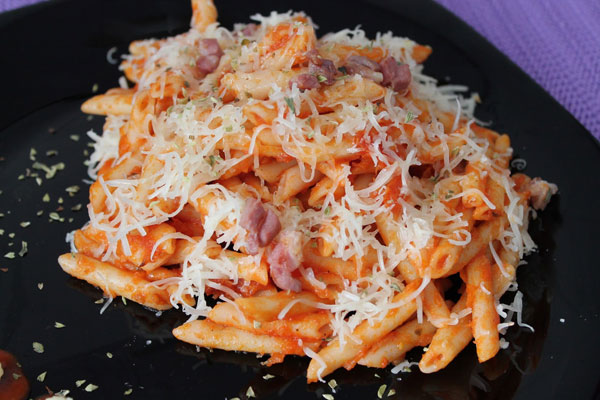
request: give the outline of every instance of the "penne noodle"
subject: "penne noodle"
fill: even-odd
[[[100,115],[113,115],[122,116],[131,114],[132,108],[133,97],[134,91],[131,89],[111,89],[105,94],[95,96],[87,100],[82,104],[81,109],[84,113]]]
[[[486,255],[480,255],[470,262],[467,266],[465,271],[467,287],[467,304],[472,308],[472,332],[475,340],[479,362],[484,362],[495,356],[499,349],[499,335],[498,331],[499,317],[496,310],[493,289],[491,266]]]
[[[431,373],[436,372],[446,367],[469,343],[472,339],[471,324],[471,318],[470,314],[461,318],[457,324],[445,326],[436,330],[426,352],[423,355],[419,363],[419,368],[422,373]],[[451,311],[457,315],[466,308],[468,295],[464,294]]]
[[[271,335],[280,337],[299,338],[306,340],[320,340],[325,338],[329,332],[328,325],[331,318],[328,312],[324,311],[302,314],[296,316],[262,322],[253,319],[237,310],[233,304],[229,303],[219,303],[209,312],[208,319],[216,323],[241,329],[254,333]]]
[[[338,338],[334,339],[323,349],[318,354],[319,358],[325,363],[325,368],[321,371],[321,366],[316,359],[311,360],[307,372],[307,382],[314,382],[323,377],[329,374],[338,368],[343,366],[349,369],[353,367],[355,363],[359,361],[365,348],[368,348],[411,317],[416,310],[416,303],[412,295],[417,290],[421,283],[420,281],[414,281],[407,286],[403,291],[394,297],[393,303],[400,303],[402,305],[387,312],[382,320],[372,325],[367,320],[358,326],[352,333],[353,339],[349,339],[343,346]],[[360,344],[355,342],[360,340]]]
[[[166,290],[154,287],[150,282],[134,272],[121,269],[110,264],[101,262],[81,254],[70,253],[59,256],[58,261],[63,270],[71,275],[83,280],[103,290],[105,294],[110,297],[121,296],[145,306],[158,310],[163,310],[170,309],[169,295]]]
[[[496,303],[507,290],[517,290],[516,273],[522,257],[536,248],[526,231],[531,207],[542,210],[557,190],[556,185],[521,174],[510,175],[511,138],[473,123],[476,94],[467,98],[462,85],[440,85],[420,67],[433,49],[387,32],[370,40],[360,27],[316,37],[314,22],[301,11],[252,16],[252,23],[219,25],[213,0],[191,0],[191,29],[168,38],[133,41],[119,68],[135,86],[111,89],[82,103],[82,112],[107,116],[102,133],[88,132],[93,150],[89,160],[89,223],[67,236],[74,251],[58,258],[63,271],[98,287],[111,297],[119,295],[159,311],[179,307],[190,319],[172,331],[175,338],[204,347],[271,355],[265,366],[282,362],[287,354],[311,357],[306,381],[314,382],[342,367],[350,370],[357,364],[378,368],[400,363],[412,348],[429,345],[418,365],[424,374],[444,369],[474,337],[480,363],[492,359],[500,347]],[[49,177],[58,169],[36,162],[32,167]],[[457,290],[463,295],[456,305],[451,304]]]
[[[413,319],[391,332],[381,340],[371,347],[367,353],[358,362],[359,365],[376,368],[385,368],[390,362],[396,364],[403,360],[405,354],[416,346],[427,346],[431,341],[436,330],[436,327],[427,321],[420,323],[415,319]]]
[[[304,347],[311,349],[317,349],[320,342],[315,342],[305,341],[301,347],[297,339],[273,336],[248,332],[237,328],[217,324],[208,320],[197,320],[188,322],[178,327],[173,330],[173,335],[180,340],[203,347],[214,348],[232,351],[244,351],[265,354],[304,355]]]

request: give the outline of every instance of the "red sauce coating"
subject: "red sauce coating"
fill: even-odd
[[[3,374],[0,378],[0,400],[19,400],[26,399],[29,392],[29,385],[28,381],[19,365],[17,365],[17,359],[10,353],[0,349],[0,363],[2,366]]]

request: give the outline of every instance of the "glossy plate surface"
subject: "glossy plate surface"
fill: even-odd
[[[188,1],[73,0],[52,2],[0,15],[0,45],[3,100],[0,109],[0,220],[0,289],[0,347],[16,355],[30,381],[32,397],[45,393],[44,385],[54,390],[69,389],[76,399],[115,399],[131,388],[130,398],[245,398],[250,385],[258,398],[315,399],[332,392],[326,384],[305,385],[306,361],[296,358],[266,369],[254,355],[200,350],[174,340],[169,331],[186,318],[176,310],[164,313],[160,318],[138,305],[116,301],[99,316],[101,292],[63,273],[55,261],[58,255],[68,251],[64,235],[87,221],[84,152],[87,148],[86,130],[101,131],[103,117],[88,118],[78,110],[83,100],[90,96],[95,83],[101,92],[117,85],[119,71],[105,59],[108,49],[116,45],[119,56],[133,39],[171,35],[187,29],[190,13]],[[337,372],[332,376],[340,386],[334,399],[375,399],[382,383],[387,385],[383,398],[388,398],[417,399],[507,398],[530,399],[592,398],[598,395],[600,347],[597,339],[600,332],[599,206],[600,188],[600,148],[589,133],[555,101],[493,47],[450,13],[430,1],[377,2],[308,0],[298,5],[290,2],[217,0],[221,24],[230,28],[234,22],[246,22],[251,14],[292,8],[305,10],[320,27],[319,34],[361,24],[372,37],[376,31],[390,31],[432,46],[434,51],[424,70],[441,81],[467,85],[483,98],[476,116],[492,123],[494,129],[511,134],[515,156],[527,160],[526,173],[558,183],[560,194],[529,228],[540,250],[527,258],[529,265],[519,268],[518,279],[525,301],[524,320],[535,328],[534,334],[522,328],[509,330],[510,347],[485,365],[478,365],[472,345],[443,372],[427,376],[418,372],[397,375],[364,368]],[[37,151],[36,160],[49,166],[62,162],[66,165],[50,180],[42,176],[41,185],[27,175],[34,162],[30,158],[32,147]],[[24,240],[29,248],[25,257],[3,258],[2,254],[20,251]],[[78,184],[81,190],[71,197],[65,188]],[[43,343],[44,353],[33,352],[32,342]],[[50,221],[50,212],[57,212],[64,221]],[[90,382],[99,388],[92,392],[83,390]],[[71,211],[78,204],[84,204],[84,211]],[[43,384],[35,378],[46,370]],[[78,388],[74,382],[85,379],[86,383]],[[274,379],[262,379],[265,374],[275,375]],[[66,325],[55,329],[55,321]]]

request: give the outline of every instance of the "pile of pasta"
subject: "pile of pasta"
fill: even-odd
[[[318,381],[338,368],[405,366],[404,355],[414,347],[428,346],[417,365],[426,374],[440,370],[474,339],[480,363],[492,358],[506,343],[499,336],[521,318],[522,298],[514,278],[522,257],[536,248],[526,230],[532,208],[544,209],[557,186],[519,174],[510,175],[511,146],[508,136],[483,127],[472,116],[477,96],[463,97],[461,86],[442,86],[421,71],[431,49],[387,32],[369,40],[359,27],[316,37],[314,23],[303,13],[275,13],[252,16],[253,23],[235,25],[232,31],[218,25],[216,7],[208,0],[194,0],[190,31],[171,38],[134,41],[120,66],[129,82],[85,102],[82,111],[107,116],[103,134],[87,133],[95,141],[88,172],[95,180],[90,188],[89,223],[69,236],[73,251],[58,258],[63,270],[100,288],[109,297],[121,296],[155,310],[179,308],[190,318],[172,332],[178,339],[203,347],[268,354],[267,365],[283,361],[286,355],[309,356],[308,382]],[[512,304],[501,304],[499,298],[508,290],[516,292]]]

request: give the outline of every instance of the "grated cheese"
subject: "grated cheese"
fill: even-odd
[[[505,207],[508,223],[501,235],[500,246],[522,256],[536,249],[527,231],[529,211],[522,197],[516,192],[508,171],[490,158],[490,143],[472,130],[474,108],[479,96],[461,85],[439,85],[412,57],[416,42],[386,32],[369,39],[361,26],[324,35],[316,45],[331,55],[337,66],[344,63],[331,49],[337,45],[383,48],[384,53],[408,65],[411,71],[410,96],[403,97],[386,87],[381,98],[350,101],[344,98],[321,105],[306,91],[273,82],[264,98],[226,99],[227,89],[219,82],[225,73],[250,73],[261,71],[258,44],[270,27],[293,22],[290,32],[300,35],[318,27],[303,13],[291,12],[251,16],[260,25],[249,37],[242,33],[245,24],[236,24],[232,32],[214,23],[201,32],[195,29],[167,39],[139,41],[147,54],[124,56],[125,66],[143,62],[133,103],[143,90],[153,90],[155,98],[168,101],[171,73],[186,80],[183,98],[173,94],[173,105],[159,114],[147,113],[138,132],[131,129],[129,116],[107,116],[102,135],[89,131],[93,149],[88,165],[88,175],[97,181],[105,204],[102,212],[88,205],[89,226],[105,234],[107,243],[97,254],[104,262],[132,255],[128,234],[146,235],[149,227],[171,220],[188,204],[203,209],[203,235],[195,239],[181,233],[168,233],[154,242],[150,256],[151,261],[160,245],[172,240],[185,240],[193,243],[181,266],[181,276],[150,283],[157,288],[172,287],[169,298],[174,308],[181,308],[192,320],[207,316],[211,308],[204,299],[208,289],[222,292],[220,300],[233,304],[245,320],[234,300],[241,294],[216,280],[226,280],[236,285],[240,279],[236,263],[223,254],[212,258],[205,255],[212,247],[240,249],[246,247],[247,231],[239,226],[245,197],[218,179],[232,169],[250,161],[259,168],[260,135],[268,134],[282,148],[281,158],[293,160],[303,182],[312,182],[321,171],[324,156],[331,159],[327,149],[343,147],[347,155],[370,159],[376,168],[369,180],[358,189],[349,163],[325,174],[333,183],[323,196],[320,209],[277,199],[267,205],[280,220],[282,234],[300,233],[301,247],[321,239],[332,245],[333,257],[355,263],[358,279],[344,282],[333,303],[309,302],[315,307],[332,312],[331,329],[342,345],[348,340],[358,341],[351,334],[360,323],[380,321],[386,312],[416,299],[418,322],[424,320],[421,294],[431,280],[426,275],[417,291],[401,303],[393,303],[394,296],[404,288],[402,278],[394,274],[400,262],[420,259],[422,251],[435,240],[444,239],[454,246],[467,246],[472,240],[467,216],[447,204],[468,195],[477,195],[491,211],[497,206],[479,189],[471,188],[455,193],[448,190],[461,183],[462,175],[453,171],[464,161],[482,166],[479,172],[503,186],[509,203]],[[199,56],[198,42],[205,38],[216,39],[224,53],[216,70],[200,80],[193,71]],[[497,305],[498,313],[506,319],[497,328],[503,332],[516,312],[518,325],[529,327],[521,322],[522,296],[517,290],[512,305]],[[388,245],[383,244],[376,226],[377,218],[397,211],[397,218],[388,221],[398,240]],[[272,121],[258,125],[248,132],[250,110],[255,106],[269,110]],[[123,129],[130,140],[143,139],[140,151],[118,152]],[[314,270],[301,265],[299,272],[315,289],[326,290],[328,285],[316,278]],[[365,78],[357,74],[336,81],[330,88],[365,84]],[[139,171],[126,176],[97,175],[103,166]],[[366,274],[361,267],[368,248],[374,251],[378,260]],[[421,179],[411,171],[429,165],[435,170],[431,180]],[[489,249],[503,276],[509,276],[492,243]],[[452,314],[447,324],[454,324],[472,312],[470,308]],[[248,151],[237,151],[230,143],[245,139]],[[284,318],[291,308],[301,300],[293,300],[280,311],[278,318]],[[304,347],[305,354],[325,365],[315,352]],[[321,107],[336,108],[335,114],[320,114]],[[101,313],[111,304],[112,298],[106,284],[107,299]],[[73,231],[65,238],[75,253]],[[292,68],[292,61],[284,58],[282,72]],[[113,47],[107,54],[107,62],[115,62]],[[198,299],[192,307],[184,299],[187,295]],[[392,370],[397,372],[413,364],[401,363]],[[265,255],[263,249],[253,260],[259,263]],[[126,78],[119,78],[121,88],[128,87]],[[246,190],[259,194],[255,188],[245,184]],[[297,18],[308,19],[308,24],[298,23]]]

